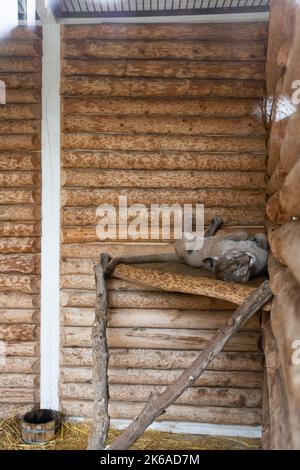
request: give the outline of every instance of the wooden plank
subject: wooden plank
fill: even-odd
[[[41,89],[41,74],[37,73],[27,74],[29,73],[21,74],[17,73],[7,74],[0,74],[0,80],[4,81],[7,89],[24,89],[22,90],[31,89]],[[1,42],[0,44],[0,50],[1,48]]]
[[[69,39],[77,40],[80,39],[117,39],[132,40],[136,39],[141,40],[157,40],[176,39],[189,40],[193,39],[198,40],[236,40],[236,36],[246,40],[266,40],[268,36],[268,23],[261,22],[240,23],[236,22],[233,28],[231,23],[215,23],[212,29],[211,24],[166,24],[168,23],[158,25],[152,24],[109,24],[105,23],[101,24],[85,25],[62,25],[62,33],[64,40]]]
[[[103,97],[99,96],[95,97],[89,96],[81,97],[79,96],[75,98],[69,97],[62,97],[62,110],[64,114],[72,114],[77,113],[83,115],[95,115],[104,113],[107,115],[147,115],[202,116],[212,116],[219,117],[224,116],[241,117],[251,115],[259,115],[262,107],[262,100],[254,99],[245,99],[241,100],[235,97],[218,99],[211,97],[200,99],[190,97],[186,100],[174,97],[172,99],[164,98],[156,98],[149,96],[145,98],[132,96],[126,97]]]
[[[148,170],[146,174],[144,170],[83,170],[65,170],[62,174],[62,185],[65,187],[81,187],[100,188],[111,187],[116,188],[120,187],[127,188],[179,188],[194,189],[215,188],[226,189],[224,188],[245,189],[261,189],[265,187],[264,176],[264,172],[246,172],[234,171],[218,172],[211,171],[207,172],[203,171],[178,171]],[[1,182],[1,172],[0,174],[0,184]]]
[[[121,134],[69,133],[64,133],[62,145],[64,149],[109,150],[127,150],[168,151],[168,150],[181,151],[226,152],[242,152],[265,153],[265,149],[264,140],[258,136],[242,136],[238,137],[228,136],[192,136],[176,135],[172,136],[164,135],[140,134],[129,134],[125,135]],[[10,148],[13,145],[12,136],[4,136],[4,140],[2,144],[3,150],[16,150],[20,149],[27,150],[33,150],[35,144],[33,139],[37,139],[37,136],[32,138],[29,136],[18,136],[18,143],[15,144],[15,148]],[[36,141],[36,147],[38,147],[38,141]]]
[[[246,212],[244,207],[232,207],[228,208],[224,207],[212,207],[214,208],[206,207],[204,215],[205,224],[208,224],[213,217],[217,215],[221,217],[224,220],[225,226],[236,225],[238,224],[248,226],[250,225],[257,226],[263,225],[264,221],[264,208],[259,208],[248,207]],[[96,225],[99,221],[95,207],[78,208],[74,207],[65,207],[62,212],[62,223],[64,226],[68,225],[77,226]],[[141,215],[141,219],[146,223],[147,219]],[[151,213],[150,210],[147,214],[149,221],[150,219]],[[128,221],[132,220],[132,218],[128,216]],[[116,219],[119,219],[117,215]]]
[[[0,387],[19,388],[33,388],[38,385],[38,376],[35,374],[27,374],[21,373],[23,374],[0,374]]]
[[[0,204],[6,205],[15,204],[33,204],[35,201],[35,192],[30,189],[0,189]],[[5,210],[7,213],[7,208]]]
[[[7,88],[6,91],[6,102],[7,104],[12,103],[32,103],[32,104],[41,102],[41,91],[38,89],[21,89]]]
[[[151,292],[142,292],[144,291],[134,292],[110,291],[109,296],[109,304],[110,308],[180,308],[190,309],[211,310],[230,310],[234,309],[234,304],[227,302],[202,296],[197,296],[186,294],[165,293],[157,292],[154,297]],[[61,292],[61,305],[67,307],[94,307],[96,298],[95,292],[91,291],[75,290],[68,289]]]
[[[251,408],[254,407],[259,408],[261,403],[261,390],[237,389],[194,387],[186,391],[175,403],[180,404],[199,406],[226,406]],[[146,402],[151,393],[161,393],[165,388],[164,386],[146,385],[127,385],[111,384],[109,390],[110,400],[114,401],[137,402]],[[93,400],[93,392],[91,384],[62,384],[62,399],[80,399]]]
[[[2,308],[15,308],[19,309],[26,308],[24,309],[39,307],[39,296],[30,294],[23,293],[9,292],[0,292],[0,304]]]
[[[35,253],[40,251],[40,240],[37,238],[27,238],[23,237],[19,238],[10,237],[6,238],[0,238],[0,254],[27,253]]]
[[[8,187],[12,188],[25,187],[31,187],[38,182],[38,172],[24,172],[26,171],[18,172],[7,172],[9,171],[1,172],[0,170],[0,186],[3,188]],[[1,124],[0,127],[1,129]]]
[[[4,222],[0,222],[0,237],[34,237],[40,235],[40,223],[26,223]]]
[[[31,58],[21,57],[23,58],[13,57],[0,57],[0,73],[33,73],[41,71],[41,59],[37,57]]]
[[[212,330],[219,329],[229,318],[232,312],[224,311],[206,311],[170,309],[149,309],[145,310],[141,309],[109,309],[108,322],[108,326],[114,328],[168,328],[205,329]],[[92,326],[94,319],[94,309],[62,308],[62,321],[65,326]],[[258,331],[260,328],[260,320],[258,315],[256,315],[242,327],[242,329]]]
[[[20,119],[41,119],[41,106],[34,104],[8,104],[0,107],[0,118],[8,119],[12,120],[13,119],[19,120]],[[38,129],[38,125],[36,124],[36,128]]]
[[[31,190],[30,192],[26,191],[25,194],[28,199],[29,205],[24,204],[24,192],[19,190],[9,191],[5,190],[2,194],[9,205],[0,205],[0,221],[21,221],[40,220],[40,206],[32,204],[34,200]],[[17,195],[18,196],[16,202],[12,197]],[[15,203],[20,205],[12,205]]]
[[[256,42],[250,43],[246,41],[240,40],[232,46],[232,42],[222,41],[221,44],[215,41],[196,41],[182,41],[174,40],[170,41],[166,40],[160,42],[158,47],[157,42],[151,40],[143,41],[114,41],[95,39],[91,40],[87,39],[73,40],[65,39],[62,44],[62,55],[64,58],[81,59],[123,59],[173,59],[208,60],[217,60],[264,61],[265,57],[265,44],[262,42]]]
[[[0,135],[7,134],[7,135],[14,134],[12,135],[21,134],[35,134],[39,132],[40,130],[40,121],[36,120],[3,120],[5,121],[0,121]]]
[[[61,90],[61,94],[70,96],[75,95],[109,96],[136,97],[142,96],[161,97],[215,97],[226,98],[230,97],[237,98],[262,98],[264,95],[263,81],[251,80],[224,80],[212,79],[208,80],[204,79],[198,80],[183,79],[131,78],[100,78],[92,76],[66,76],[62,78]]]
[[[214,171],[265,171],[265,156],[260,154],[248,153],[237,154],[231,153],[210,154],[198,152],[176,151],[168,152],[118,151],[96,151],[92,152],[84,151],[77,151],[65,150],[62,155],[62,166],[65,168],[127,170],[192,170],[205,171],[209,170]],[[0,156],[0,169],[4,159]]]
[[[4,273],[13,272],[17,273],[30,274],[39,272],[40,266],[40,259],[38,255],[30,254],[12,254],[4,255],[0,254],[0,272]]]
[[[0,309],[0,313],[1,323],[4,324],[29,324],[33,323],[37,324],[39,319],[39,314],[38,310],[28,309]]]
[[[28,293],[38,293],[40,286],[39,280],[39,276],[35,275],[6,274],[0,274],[0,291],[5,292],[10,291]]]
[[[209,330],[182,329],[160,328],[108,328],[108,343],[110,348],[135,348],[156,349],[154,348],[168,349],[172,348],[177,349],[189,349],[200,350],[204,349],[212,334]],[[257,333],[243,332],[237,334],[227,343],[225,351],[236,351],[259,352],[258,344],[259,336]],[[90,347],[91,341],[91,328],[85,327],[64,327],[64,346],[67,347],[75,346]]]
[[[209,117],[204,118],[198,117],[182,117],[157,116],[153,117],[149,116],[140,116],[137,120],[137,116],[116,116],[111,117],[106,115],[84,116],[77,114],[69,114],[64,117],[63,122],[63,129],[67,132],[113,132],[126,134],[129,133],[138,133],[188,135],[225,135],[246,136],[250,135],[261,136],[265,135],[265,131],[262,121],[256,117],[220,118]]]
[[[197,356],[197,351],[184,350],[140,349],[117,349],[110,349],[110,367],[114,369],[122,368],[153,369],[182,369],[190,366]],[[208,370],[225,371],[262,371],[264,358],[263,353],[227,352],[221,352],[208,367]],[[73,348],[62,348],[62,365],[71,367],[92,366],[92,348],[71,347]]]
[[[31,402],[34,403],[38,401],[38,392],[34,389],[28,389],[24,390],[22,389],[0,388],[0,403],[4,403],[13,404],[13,403],[20,404],[24,403],[27,404]]]
[[[223,424],[256,425],[261,424],[261,410],[256,408],[250,409],[244,408],[216,407],[200,407],[184,405],[171,405],[163,416],[157,419],[160,420],[181,421],[188,422],[186,421],[205,423]],[[134,419],[144,406],[144,403],[112,402],[109,407],[109,413],[112,418]],[[93,403],[88,401],[82,401],[62,400],[62,411],[71,416],[92,417]]]
[[[12,134],[8,135],[2,135],[0,142],[0,151],[17,151],[21,150],[22,151],[39,150],[40,146],[40,137],[37,135],[29,135],[23,134],[15,135]]]
[[[1,56],[6,57],[12,56],[13,57],[34,57],[41,56],[41,48],[42,50],[41,41],[38,39],[24,41],[22,40],[6,39],[2,39],[0,42],[0,52]]]
[[[37,327],[35,325],[25,324],[18,325],[0,325],[0,341],[33,341],[37,339],[38,335]],[[0,381],[1,383],[1,378]]]
[[[265,76],[264,66],[264,62],[236,62],[228,61],[224,62],[218,61],[212,61],[166,60],[117,60],[97,60],[67,59],[62,61],[62,75],[93,75],[106,76],[129,77],[189,78],[224,78],[264,80]]]
[[[134,369],[130,368],[126,369],[113,369],[109,368],[109,384],[154,385],[167,385],[174,382],[182,372],[182,370],[170,370]],[[262,383],[262,373],[258,372],[240,371],[236,372],[232,371],[225,372],[209,370],[204,372],[202,376],[197,381],[193,386],[237,388],[248,388],[253,389],[261,387]],[[72,367],[70,368],[63,368],[62,373],[62,383],[91,383],[92,371],[90,368],[80,368]]]
[[[11,356],[7,356],[5,360],[5,364],[1,366],[1,373],[39,373],[40,362],[38,357],[25,357]],[[22,348],[25,354],[29,354],[31,351],[31,345],[35,345],[38,343],[34,342],[30,343],[30,342],[21,343],[17,343],[19,348],[12,351],[12,348],[10,347],[11,343],[8,347],[9,352],[13,352],[16,354],[20,354]],[[38,350],[37,346],[35,349]]]

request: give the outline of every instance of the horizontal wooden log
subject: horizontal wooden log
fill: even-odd
[[[186,405],[171,405],[163,416],[157,420],[182,421],[187,422],[187,421],[203,423],[226,424],[234,424],[257,425],[261,423],[261,410],[256,408],[250,409],[244,408],[216,407],[198,407]],[[109,406],[109,414],[111,418],[133,419],[142,410],[144,403],[111,402]],[[62,400],[62,411],[66,414],[70,416],[92,417],[93,404],[92,401]]]
[[[0,388],[0,403],[5,403],[12,404],[14,403],[19,404],[23,404],[23,403],[27,404],[31,402],[33,403],[37,403],[39,399],[38,395],[38,391],[35,389],[28,389],[24,390],[22,389]]]
[[[16,416],[21,418],[25,413],[32,411],[34,403],[29,402],[31,403],[24,404],[14,403],[6,403],[0,404],[0,414],[3,419],[8,418],[16,417]],[[34,404],[36,405],[38,408],[38,404]]]
[[[212,41],[199,42],[189,41],[165,40],[159,43],[150,40],[146,41],[113,41],[96,39],[92,40],[85,39],[77,40],[68,40],[63,41],[62,54],[63,58],[98,59],[123,59],[166,59],[217,60],[240,60],[244,61],[251,60],[258,60],[263,61],[265,58],[265,44],[262,42],[256,42],[250,43],[246,41],[241,41],[233,47],[231,42],[222,41],[222,45]]]
[[[38,331],[36,325],[24,324],[18,325],[0,325],[0,341],[32,341],[38,339]]]
[[[0,118],[8,119],[12,120],[13,119],[19,120],[24,119],[41,119],[41,109],[40,105],[34,104],[7,104],[0,107]]]
[[[1,373],[39,373],[40,361],[38,357],[26,357],[10,356],[5,357],[5,363],[0,367]],[[36,345],[36,349],[38,349],[38,343],[22,342],[17,344],[21,345],[19,349],[14,351],[16,353],[20,353],[22,347],[25,354],[30,352],[30,345]],[[11,343],[7,344],[7,351],[12,352]],[[10,389],[11,391],[14,389]]]
[[[40,137],[37,135],[30,135],[2,135],[0,142],[0,150],[9,151],[9,150],[16,151],[20,150],[24,151],[29,150],[38,150],[40,147]]]
[[[185,204],[202,203],[210,207],[222,206],[229,207],[260,207],[264,206],[264,192],[257,190],[214,190],[210,189],[204,190],[174,190],[163,189],[159,191],[153,190],[133,189],[129,190],[125,189],[121,190],[101,189],[66,189],[62,191],[62,204],[66,206],[97,206],[101,204],[119,204],[119,196],[127,196],[128,205],[138,203],[142,203],[146,205],[157,204]],[[0,194],[0,202],[1,200],[1,192]]]
[[[153,152],[99,151],[92,152],[82,151],[64,151],[62,157],[62,167],[68,168],[126,170],[193,170],[206,171],[208,170],[221,171],[237,170],[242,171],[265,171],[265,156],[260,154],[236,154],[232,153],[226,154],[208,154],[197,152]],[[5,164],[5,159],[0,156],[0,167]]]
[[[38,255],[28,254],[12,254],[4,255],[0,254],[0,273],[6,273],[10,272],[27,274],[38,273],[40,269],[40,258]]]
[[[233,135],[237,136],[258,135],[265,135],[265,130],[260,120],[256,117],[222,118],[207,117],[203,118],[199,117],[173,117],[165,116],[161,117],[141,116],[138,118],[135,116],[111,116],[103,115],[87,116],[76,114],[69,114],[64,117],[63,122],[63,129],[67,132],[98,132],[135,133],[197,135]],[[29,132],[30,129],[25,129]]]
[[[173,136],[145,134],[131,134],[127,135],[119,134],[70,133],[65,133],[63,139],[63,145],[64,149],[77,149],[96,150],[100,149],[107,150],[131,150],[166,151],[170,150],[179,151],[230,152],[244,152],[265,153],[264,141],[261,137],[251,136],[247,137],[217,136],[187,136],[179,135]],[[2,144],[8,146],[12,144],[9,140],[11,136],[4,136],[8,141]],[[25,141],[31,136],[24,136]],[[24,141],[24,146],[27,145]]]
[[[37,57],[33,58],[17,57],[0,57],[0,73],[26,73],[41,72],[41,59]]]
[[[261,115],[262,101],[255,99],[246,99],[230,98],[216,99],[212,97],[205,99],[190,98],[186,100],[179,99],[155,98],[151,96],[145,98],[129,97],[87,97],[62,97],[62,109],[63,113],[68,114],[94,115],[99,114],[116,115],[172,115],[177,116],[181,115],[188,116],[212,116],[219,117],[223,116],[242,117],[250,115]]]
[[[41,89],[41,74],[37,73],[27,74],[29,73],[21,74],[17,73],[7,74],[0,74],[0,80],[4,81],[5,85],[7,89]],[[0,51],[1,49],[1,42],[0,44]]]
[[[174,382],[178,377],[182,371],[180,370],[173,370],[131,369],[122,369],[109,369],[109,384],[154,385],[167,385]],[[262,372],[256,372],[243,371],[233,372],[235,371],[225,372],[208,370],[204,372],[202,376],[197,381],[193,387],[201,386],[208,387],[248,388],[252,389],[259,388],[262,383]],[[92,373],[91,368],[79,368],[74,367],[70,368],[63,368],[62,373],[62,383],[91,383]]]
[[[300,197],[300,159],[299,158],[286,177],[284,182],[279,192],[279,197],[280,205],[283,211],[290,216],[295,217],[300,217],[300,203],[299,205]]]
[[[264,22],[236,23],[233,29],[231,24],[223,23],[215,23],[213,28],[208,24],[166,24],[168,23],[158,25],[152,24],[109,24],[105,23],[101,24],[85,25],[66,25],[62,26],[62,34],[64,39],[71,39],[75,40],[82,39],[117,39],[132,40],[136,39],[140,40],[153,39],[160,40],[181,38],[183,40],[207,40],[236,40],[236,36],[246,40],[266,40],[268,36],[268,24]]]
[[[153,349],[157,348],[166,349],[185,349],[200,350],[204,349],[213,333],[207,330],[201,330],[146,328],[108,328],[108,343],[110,348],[138,348]],[[258,344],[259,338],[259,334],[252,332],[243,332],[237,334],[229,341],[224,350],[227,351],[236,351],[259,352]],[[90,347],[91,343],[91,328],[85,327],[64,327],[64,346],[67,347],[75,346]]]
[[[0,222],[0,237],[32,237],[40,235],[40,223],[27,223],[5,222]]]
[[[264,212],[263,208],[247,208],[246,212],[244,208],[234,207],[229,208],[221,207],[217,207],[215,208],[205,208],[204,218],[206,225],[216,215],[220,216],[224,221],[226,226],[235,225],[263,225],[264,219]],[[62,224],[65,225],[81,226],[90,225],[90,226],[95,225],[101,220],[97,217],[96,208],[92,207],[88,208],[77,208],[67,207],[63,209]],[[141,214],[141,221],[146,224],[149,219],[150,221],[151,212],[147,213],[148,219]],[[128,217],[128,221],[132,220],[132,218]],[[120,219],[116,216],[117,221]]]
[[[12,135],[21,134],[35,134],[40,132],[40,121],[36,120],[25,120],[8,120],[0,121],[0,135],[6,135],[14,134]]]
[[[128,327],[129,328],[168,328],[205,329],[212,330],[219,329],[229,318],[232,312],[224,311],[196,311],[168,309],[161,310],[149,309],[145,310],[135,309],[109,309],[108,320],[108,326],[114,328]],[[94,318],[94,309],[66,308],[62,310],[62,321],[65,326],[92,326]],[[260,330],[260,323],[259,316],[256,315],[242,327],[242,329],[251,330]]]
[[[116,187],[121,187],[128,188],[132,187],[149,188],[181,188],[192,189],[215,188],[225,189],[226,188],[245,189],[249,188],[256,189],[262,189],[265,185],[263,172],[234,172],[228,171],[224,172],[184,171],[178,171],[148,170],[146,174],[144,170],[102,170],[98,171],[94,169],[92,170],[65,170],[62,174],[62,185],[66,187],[89,187],[93,188]],[[11,180],[6,177],[7,183]],[[0,174],[0,184],[1,182],[1,172]],[[5,181],[5,173],[3,178]],[[16,181],[18,179],[16,174]],[[11,179],[14,180],[12,175]]]
[[[0,186],[3,188],[8,187],[12,188],[23,187],[31,187],[38,182],[38,178],[39,174],[36,172],[24,172],[26,171],[18,172],[10,172],[6,171],[2,172],[0,170]]]
[[[233,389],[194,387],[186,391],[175,403],[179,404],[199,406],[222,406],[243,407],[250,408],[255,407],[259,408],[261,403],[261,390],[237,389]],[[150,385],[146,386],[142,385],[125,385],[111,384],[109,390],[110,400],[115,401],[136,402],[146,402],[151,393],[159,393],[163,391],[165,387],[161,386]],[[63,384],[61,393],[63,399],[83,400],[81,399],[93,400],[93,394],[92,385],[88,384]]]
[[[29,293],[39,293],[40,287],[39,276],[33,275],[8,274],[7,274],[0,274],[0,291],[3,292],[12,291],[16,292]]]
[[[2,308],[14,308],[19,309],[26,308],[24,309],[39,307],[39,296],[30,294],[23,293],[17,292],[19,293],[13,292],[0,292],[0,304]]]
[[[271,250],[275,258],[281,263],[288,267],[293,275],[300,284],[300,261],[299,257],[300,237],[300,221],[296,220],[288,223],[282,226],[269,230],[268,235]]]
[[[18,26],[10,30],[7,36],[6,37],[10,39],[14,39],[25,40],[41,39],[42,37],[42,27],[40,26],[34,26],[33,28],[29,28],[26,26],[22,26],[18,25]]]
[[[22,388],[26,389],[27,388],[33,388],[37,386],[38,386],[39,382],[38,376],[34,374],[0,374],[0,387]]]
[[[135,281],[142,284],[149,285],[171,292],[179,292],[197,295],[202,295],[230,302],[239,305],[244,302],[253,290],[253,287],[235,283],[230,284],[213,278],[195,276],[196,270],[188,270],[183,264],[182,269],[175,272],[169,271],[162,269],[161,270],[157,264],[152,267],[140,265],[131,265],[119,264],[111,275],[117,278]]]
[[[120,368],[155,369],[182,369],[190,366],[192,362],[196,359],[198,353],[195,351],[187,351],[165,350],[157,349],[153,350],[149,349],[110,349],[110,367],[116,369]],[[212,362],[208,367],[208,370],[231,371],[263,371],[263,353],[221,352]],[[72,348],[62,348],[62,365],[67,366],[77,367],[84,366],[92,367],[92,348],[86,348],[72,347]]]
[[[0,171],[14,171],[21,170],[25,171],[36,170],[40,170],[41,165],[40,164],[40,154],[36,153],[24,153],[0,152]]]
[[[21,189],[15,188],[17,189],[0,189],[0,205],[21,204],[33,204],[35,201],[35,196],[36,192],[31,189]]]
[[[0,254],[27,253],[34,253],[40,251],[40,240],[37,238],[29,238],[21,237],[19,238],[10,237],[6,238],[0,238]]]
[[[25,324],[38,323],[39,315],[39,314],[38,310],[28,309],[0,309],[0,313],[1,323],[4,324]]]
[[[40,206],[32,204],[34,202],[34,198],[31,191],[25,191],[26,199],[27,201],[27,197],[30,205],[23,204],[24,198],[24,191],[16,190],[13,191],[9,190],[5,190],[2,194],[2,200],[7,201],[7,203],[12,205],[0,205],[0,221],[25,221],[40,220],[41,216],[40,211]],[[13,196],[17,196],[16,201],[13,198]],[[14,203],[20,205],[13,205]]]
[[[6,88],[6,102],[7,104],[12,103],[27,103],[31,104],[40,103],[41,101],[41,93],[40,89],[22,89]]]
[[[25,40],[5,39],[0,40],[0,52],[1,56],[25,57],[36,57],[41,55],[41,49],[42,51],[41,42],[39,39],[28,40],[24,41]]]
[[[234,309],[234,304],[216,299],[200,296],[162,292],[156,293],[154,297],[151,292],[125,292],[111,291],[109,294],[109,304],[110,308],[180,308],[190,309],[211,310],[230,310]],[[91,291],[73,290],[70,289],[61,291],[61,305],[67,307],[94,307],[96,297],[95,292]]]
[[[174,61],[170,60],[108,60],[95,60],[67,59],[62,61],[62,75],[92,75],[107,76],[130,77],[191,78],[218,78],[222,79],[227,78],[264,80],[264,66],[263,62],[242,62],[200,61],[178,60]]]
[[[34,357],[34,359],[38,359],[40,354],[40,349],[38,341],[27,342],[10,342],[6,344],[7,366],[10,364],[10,358],[12,359],[16,357],[20,358],[20,361],[26,358],[30,357],[30,358]],[[13,369],[10,371],[13,372]],[[4,367],[5,370],[5,364]]]
[[[84,95],[101,96],[144,97],[148,96],[155,97],[222,97],[226,98],[230,97],[237,98],[260,98],[264,97],[263,81],[251,80],[220,80],[216,79],[204,80],[177,79],[135,78],[104,78],[89,76],[66,76],[62,79],[61,92],[64,95]]]

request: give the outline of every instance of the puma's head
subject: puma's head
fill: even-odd
[[[212,270],[216,278],[224,281],[228,282],[247,283],[251,276],[251,269],[254,265],[256,260],[254,256],[248,253],[236,251],[232,251],[220,257],[208,257],[203,260],[203,264],[207,269]]]

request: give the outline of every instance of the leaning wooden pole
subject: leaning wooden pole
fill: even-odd
[[[95,317],[92,332],[93,362],[93,377],[94,399],[93,417],[92,428],[89,438],[87,450],[100,450],[104,449],[110,422],[108,411],[109,391],[108,393],[108,366],[109,358],[106,333],[107,323],[107,311],[108,307],[105,277],[106,270],[110,257],[106,253],[101,254],[99,264],[95,267],[96,286],[97,300],[96,298]]]
[[[223,348],[226,343],[249,318],[273,297],[268,281],[264,281],[261,286],[251,293],[247,299],[240,305],[229,320],[216,333],[210,340],[208,345],[199,355],[192,365],[181,374],[181,376],[162,393],[150,396],[146,404],[140,413],[129,426],[108,448],[110,450],[126,450],[140,437],[148,426],[157,418],[164,413],[167,408],[178,399],[179,396],[187,389],[194,384],[217,355]]]

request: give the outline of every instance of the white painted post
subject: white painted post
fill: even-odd
[[[59,349],[60,345],[59,294],[60,231],[60,26],[56,24],[43,24],[43,57],[42,122],[42,232],[41,255],[41,391],[41,408],[59,409]]]

